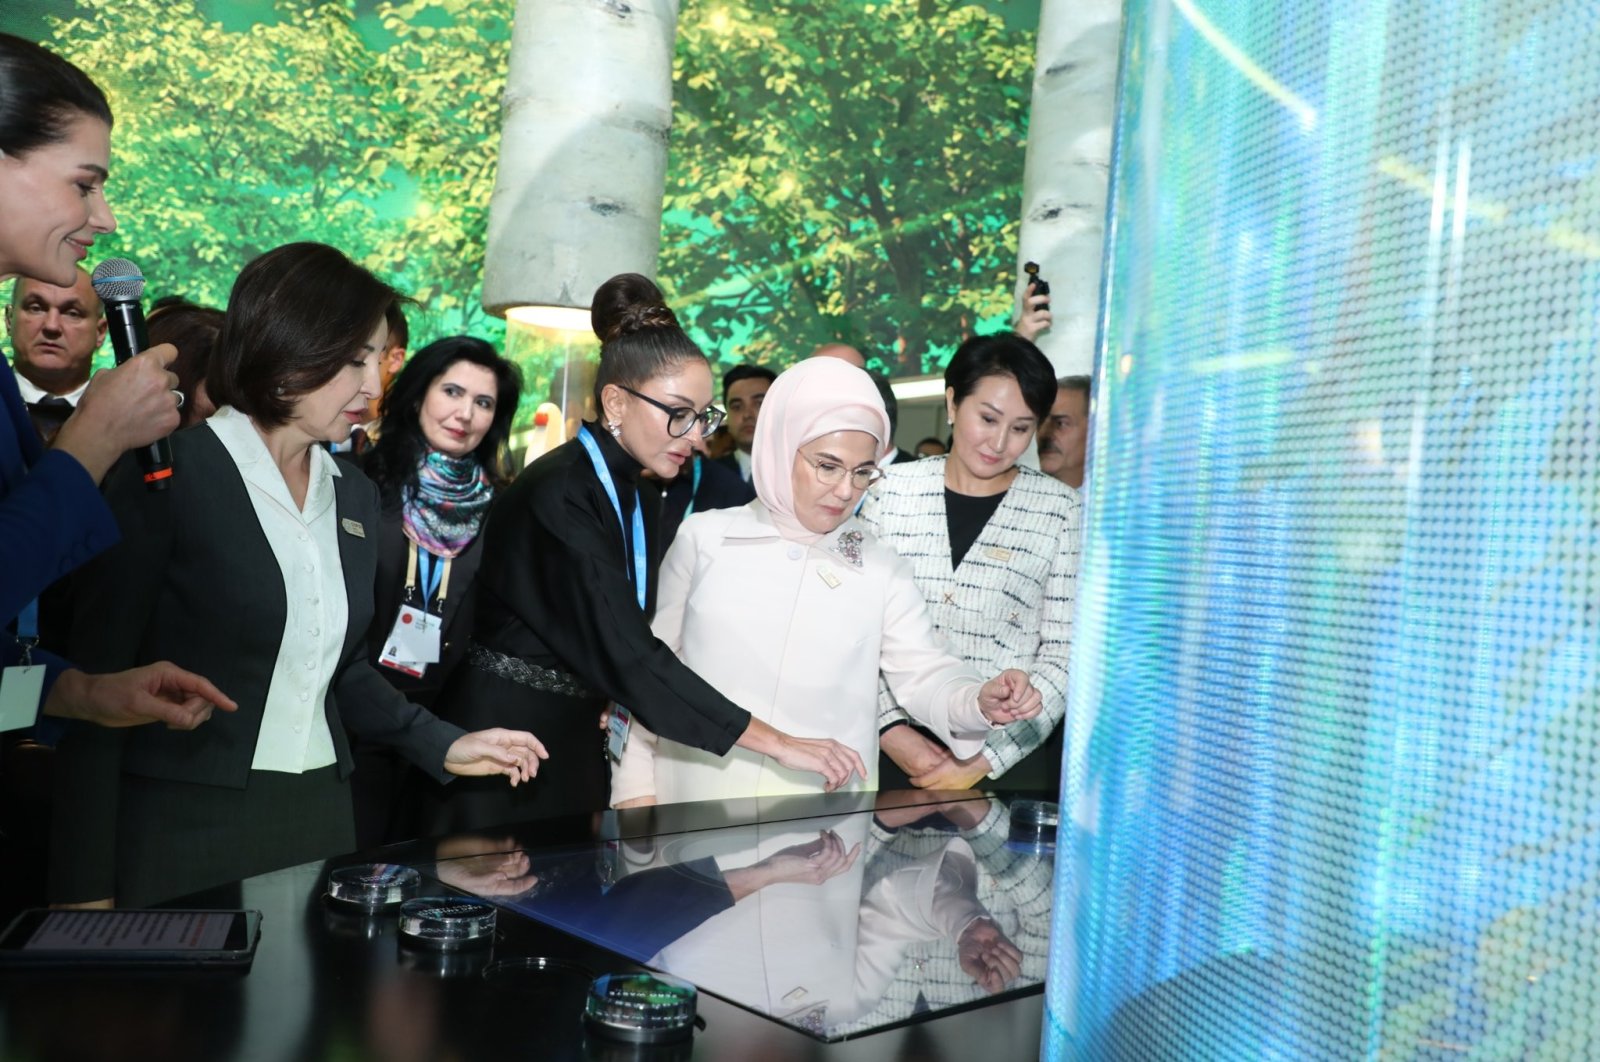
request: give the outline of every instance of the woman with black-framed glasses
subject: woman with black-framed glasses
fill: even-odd
[[[743,507],[693,515],[685,521],[662,566],[660,602],[652,629],[691,667],[773,726],[790,732],[833,735],[869,762],[877,761],[877,683],[880,672],[915,719],[968,756],[980,753],[991,730],[1037,714],[1041,701],[1024,671],[1003,671],[989,681],[945,647],[907,564],[853,519],[861,495],[884,474],[878,463],[893,447],[886,408],[870,376],[842,360],[823,357],[806,360],[780,374],[767,392],[752,446],[752,472],[758,499]],[[718,757],[637,726],[612,778],[612,801],[620,806],[816,792],[816,779],[745,748]],[[748,602],[754,602],[731,631],[726,617]]]
[[[593,299],[592,322],[602,345],[595,395],[600,421],[583,424],[578,436],[535,461],[498,498],[485,526],[477,606],[468,656],[440,696],[441,715],[457,723],[475,719],[522,720],[535,727],[549,754],[533,784],[519,786],[510,799],[487,786],[451,786],[432,825],[441,833],[605,808],[609,798],[608,754],[621,755],[632,735],[633,714],[652,731],[720,757],[736,745],[817,777],[830,790],[868,772],[859,754],[832,738],[796,739],[755,718],[696,674],[650,633],[649,620],[656,598],[656,488],[640,478],[647,470],[663,482],[674,478],[689,459],[696,440],[719,425],[723,412],[711,405],[712,378],[706,357],[680,327],[655,285],[643,276],[624,274],[603,283]],[[601,721],[607,703],[618,705]]]

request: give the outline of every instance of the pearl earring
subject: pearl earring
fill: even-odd
[[[608,422],[607,427],[608,432],[615,438],[620,439],[620,422],[613,420]]]

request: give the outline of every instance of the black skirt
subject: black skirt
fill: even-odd
[[[118,810],[116,902],[119,907],[142,907],[257,874],[347,853],[355,847],[349,784],[338,777],[336,767],[330,766],[299,774],[251,770],[245,789],[155,779],[124,772]]]

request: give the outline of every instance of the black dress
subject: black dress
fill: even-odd
[[[550,753],[533,782],[512,789],[499,780],[461,779],[449,786],[432,824],[436,832],[480,828],[556,815],[601,810],[609,804],[609,770],[598,716],[608,700],[627,705],[644,725],[663,737],[722,755],[732,747],[748,726],[750,716],[693,672],[650,632],[648,614],[640,610],[631,580],[630,541],[580,441],[572,440],[533,462],[497,499],[485,526],[472,637],[474,645],[435,705],[441,716],[470,730],[499,726],[532,731]],[[589,426],[616,487],[624,518],[630,521],[641,468],[605,431]],[[658,498],[653,486],[642,486],[647,546],[647,610],[654,610]]]

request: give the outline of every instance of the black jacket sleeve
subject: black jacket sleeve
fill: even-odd
[[[581,469],[569,469],[564,477],[511,489],[489,520],[479,592],[513,613],[578,679],[636,713],[645,725],[661,736],[721,755],[729,750],[748,727],[750,716],[685,665],[653,635],[631,584],[609,513],[602,515],[582,488]]]

